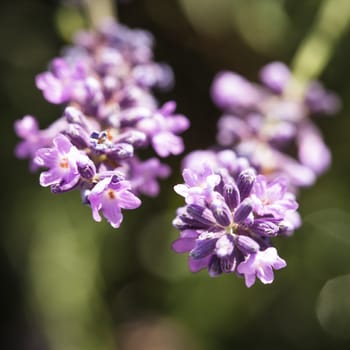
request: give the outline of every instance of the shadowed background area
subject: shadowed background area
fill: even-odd
[[[106,222],[94,223],[89,208],[83,206],[77,192],[55,195],[38,185],[38,174],[29,174],[27,161],[15,159],[13,152],[17,139],[13,130],[13,122],[28,113],[36,116],[44,128],[61,114],[61,109],[46,102],[34,84],[35,75],[45,70],[48,63],[69,41],[74,30],[89,25],[77,1],[5,0],[0,3],[0,94],[2,119],[0,152],[2,161],[0,263],[0,348],[17,350],[91,350],[95,349],[146,350],[223,350],[243,347],[247,349],[348,349],[350,345],[350,196],[349,176],[350,80],[348,69],[350,50],[350,30],[346,30],[329,52],[317,51],[309,59],[310,67],[320,54],[329,55],[329,60],[319,77],[327,88],[336,91],[343,100],[343,108],[337,116],[317,120],[332,151],[334,166],[311,188],[303,190],[299,199],[303,225],[292,237],[276,242],[281,256],[287,261],[288,267],[275,273],[275,282],[268,287],[258,283],[250,289],[245,288],[243,280],[226,274],[212,280],[205,271],[194,275],[188,271],[186,257],[173,253],[169,247],[178,234],[171,224],[176,208],[182,205],[182,199],[173,192],[173,185],[181,181],[180,166],[181,156],[166,160],[173,168],[173,175],[162,183],[161,195],[154,199],[143,197],[142,208],[125,213],[121,229],[112,229]],[[176,100],[179,111],[190,118],[191,127],[185,134],[186,153],[195,149],[206,148],[215,143],[216,123],[220,115],[209,97],[209,87],[215,74],[222,69],[233,70],[256,82],[260,67],[273,60],[281,60],[289,64],[306,35],[313,30],[315,18],[323,2],[318,0],[125,0],[118,3],[118,19],[126,25],[150,30],[156,39],[155,60],[169,63],[173,68],[176,82],[172,91],[157,95],[160,101]],[[347,0],[337,0],[337,13],[348,11]],[[336,13],[328,16],[337,23]]]

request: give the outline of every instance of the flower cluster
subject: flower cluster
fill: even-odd
[[[219,73],[214,80],[211,90],[213,101],[224,113],[218,123],[218,131],[217,140],[220,146],[233,147],[238,154],[247,157],[253,165],[259,169],[261,173],[271,176],[282,174],[288,177],[291,185],[295,188],[312,185],[315,181],[317,176],[321,174],[329,167],[331,160],[331,154],[323,139],[321,132],[313,122],[311,117],[322,115],[333,115],[339,108],[340,102],[337,96],[333,93],[326,91],[318,81],[309,83],[304,92],[299,92],[298,83],[289,70],[287,66],[280,62],[273,62],[264,67],[260,72],[260,78],[263,85],[254,84],[238,74],[228,71]]]
[[[89,32],[85,31],[76,34],[73,47],[66,48],[62,57],[56,58],[51,62],[49,70],[36,76],[36,85],[42,92],[47,101],[64,106],[62,115],[46,129],[40,130],[37,120],[33,116],[27,115],[15,123],[16,134],[23,140],[17,145],[15,152],[18,158],[30,158],[31,171],[43,167],[47,169],[40,174],[40,185],[50,187],[53,193],[60,193],[76,189],[81,190],[83,202],[91,206],[93,217],[96,221],[101,221],[100,210],[113,227],[118,228],[122,220],[121,209],[133,209],[141,205],[139,194],[154,196],[159,192],[158,178],[166,178],[171,170],[156,157],[141,160],[136,154],[136,150],[151,146],[160,158],[180,154],[184,148],[183,141],[179,135],[189,127],[189,121],[185,116],[175,113],[176,105],[172,100],[160,107],[150,90],[155,87],[163,89],[171,87],[173,75],[170,68],[164,64],[154,63],[153,58],[153,39],[149,32],[141,30],[133,30],[112,21],[107,21],[96,31]]]
[[[180,232],[180,236],[173,244],[173,249],[179,253],[189,252],[189,267],[193,273],[207,267],[210,276],[233,272],[240,276],[244,276],[248,288],[255,283],[256,277],[264,283],[270,283],[274,280],[273,269],[279,269],[286,266],[286,262],[278,256],[277,251],[272,244],[273,237],[290,235],[299,225],[300,219],[296,211],[298,207],[294,194],[287,191],[287,183],[284,178],[277,177],[273,180],[268,180],[264,175],[257,175],[256,171],[248,163],[246,159],[238,157],[231,149],[217,152],[211,151],[195,151],[185,159],[185,168],[183,172],[184,184],[175,185],[175,191],[185,198],[186,206],[179,208],[173,224]]]
[[[211,91],[214,102],[225,112],[218,122],[217,146],[211,150],[195,151],[186,156],[183,162],[183,176],[185,183],[175,186],[175,191],[185,198],[186,206],[179,209],[173,224],[180,232],[180,236],[173,244],[173,249],[179,253],[189,253],[189,266],[192,273],[207,268],[210,276],[233,272],[239,276],[245,276],[246,287],[252,287],[257,277],[265,284],[272,282],[274,277],[273,271],[285,267],[287,263],[277,255],[277,251],[272,242],[275,237],[291,235],[302,223],[297,211],[298,205],[295,198],[299,187],[313,184],[317,176],[326,170],[330,163],[331,157],[330,152],[323,140],[321,133],[311,119],[311,115],[332,114],[338,110],[340,102],[336,95],[325,90],[320,83],[313,82],[308,85],[304,94],[296,93],[296,82],[288,68],[280,62],[273,62],[263,68],[260,75],[263,86],[255,84],[232,72],[220,72],[214,80]]]

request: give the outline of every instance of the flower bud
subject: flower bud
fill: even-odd
[[[186,207],[186,209],[188,214],[193,217],[193,219],[206,225],[213,226],[211,225],[215,224],[215,220],[210,210],[199,205],[195,204],[191,204]]]
[[[211,277],[215,277],[222,273],[221,264],[221,262],[219,258],[215,255],[213,255],[210,260],[208,266],[208,272]]]
[[[83,116],[82,112],[78,109],[72,106],[67,106],[69,107],[66,107],[63,113],[63,115],[69,123],[72,123],[82,125],[84,124],[83,120]]]
[[[255,221],[251,227],[252,231],[257,234],[264,237],[273,237],[277,235],[280,228],[279,227],[279,226],[272,222],[268,221]]]
[[[110,159],[117,161],[120,160],[132,157],[134,153],[134,149],[133,146],[127,143],[118,143],[112,146],[114,147],[106,153]]]
[[[260,246],[259,245],[256,241],[249,237],[244,235],[238,235],[235,240],[235,243],[238,248],[244,253],[246,253],[250,254],[255,253],[259,250]]]
[[[214,200],[210,206],[211,212],[212,210],[213,215],[216,220],[218,224],[224,227],[229,226],[232,221],[232,215],[229,209],[225,203],[218,200]]]
[[[249,215],[252,211],[252,205],[250,200],[245,200],[238,206],[234,214],[234,220],[236,223],[240,223],[244,221]]]
[[[217,240],[218,239],[209,239],[207,240],[198,240],[197,239],[195,248],[191,250],[190,255],[192,258],[196,259],[200,259],[205,257],[213,253]]]
[[[68,136],[72,144],[78,148],[81,149],[88,147],[90,141],[89,140],[89,136],[85,130],[84,128],[77,124],[69,124],[64,132],[64,134]]]
[[[237,186],[234,184],[225,184],[223,190],[223,194],[226,202],[228,206],[231,210],[235,209],[240,201],[240,195]]]
[[[237,186],[239,190],[241,200],[243,200],[247,197],[249,196],[255,181],[256,177],[255,171],[251,168],[248,168],[240,173],[238,176],[237,182]]]

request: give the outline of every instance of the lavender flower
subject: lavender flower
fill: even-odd
[[[37,165],[40,166],[49,168],[49,170],[41,173],[40,178],[40,184],[45,187],[48,186],[54,186],[55,190],[60,190],[62,191],[69,190],[75,187],[80,179],[81,176],[86,174],[86,168],[90,168],[91,178],[92,178],[95,171],[95,165],[84,153],[80,151],[74,146],[72,144],[67,137],[61,134],[58,134],[53,141],[53,148],[41,148],[36,152],[36,156],[34,160]],[[79,169],[83,169],[81,173]]]
[[[235,155],[233,151],[226,150],[221,152],[207,151],[195,152],[186,157],[184,163],[190,168],[185,168],[183,172],[184,184],[175,185],[175,191],[185,198],[186,205],[179,209],[173,224],[180,232],[180,237],[171,245],[177,253],[189,253],[189,267],[192,273],[207,268],[210,276],[216,276],[222,273],[234,273],[239,276],[245,276],[246,286],[250,287],[254,284],[256,277],[266,284],[273,281],[273,274],[272,269],[279,269],[287,265],[278,255],[272,244],[272,237],[282,236],[293,232],[293,224],[298,224],[297,220],[293,220],[293,215],[298,215],[296,211],[298,207],[293,194],[287,191],[286,181],[282,178],[277,178],[272,181],[261,175],[257,175],[255,170],[250,167],[241,168],[242,160]],[[200,167],[196,167],[199,161],[194,158],[203,159],[203,152],[207,152],[210,156],[207,161]],[[236,160],[228,167],[224,165],[223,159]]]
[[[63,114],[46,129],[40,130],[36,119],[29,115],[15,122],[15,131],[22,140],[16,148],[15,153],[20,158],[29,158],[33,172],[39,168],[47,168],[40,174],[40,185],[50,187],[54,194],[76,189],[81,191],[84,202],[92,208],[93,219],[101,221],[100,210],[113,227],[118,228],[122,220],[121,209],[136,209],[141,203],[137,195],[144,194],[155,197],[159,192],[158,179],[168,177],[171,169],[156,158],[141,159],[136,152],[142,148],[152,147],[160,157],[180,154],[184,149],[183,141],[179,135],[189,127],[189,121],[185,116],[175,113],[176,105],[172,100],[160,107],[150,89],[155,88],[168,89],[172,84],[173,74],[168,66],[153,61],[153,38],[150,33],[140,30],[133,30],[109,20],[102,24],[97,31],[80,32],[76,35],[73,46],[65,49],[62,56],[53,60],[49,66],[49,70],[36,76],[36,85],[42,92],[48,102],[63,105]]]
[[[245,283],[248,288],[252,286],[255,283],[256,277],[261,280],[265,284],[269,284],[273,282],[274,278],[273,269],[277,270],[282,268],[286,266],[286,262],[278,256],[277,251],[274,247],[270,247],[265,250],[254,254],[250,254],[248,258],[237,267],[238,273],[243,274],[245,278]]]
[[[131,191],[131,186],[128,181],[122,180],[115,175],[105,178],[97,183],[87,195],[87,199],[89,202],[92,209],[93,217],[95,221],[102,221],[99,212],[101,209],[104,215],[111,225],[112,227],[117,228],[121,225],[122,219],[121,208],[126,209],[135,209],[141,205],[141,201]]]
[[[312,82],[306,87],[304,95],[297,99],[293,88],[297,83],[286,65],[280,62],[273,62],[262,68],[260,75],[263,86],[254,84],[235,73],[229,72],[218,73],[212,84],[212,97],[215,104],[225,112],[218,122],[218,132],[217,139],[220,146],[227,147],[232,147],[240,156],[247,157],[253,166],[257,167],[260,172],[272,178],[277,175],[281,174],[288,177],[291,187],[309,186],[313,184],[318,176],[328,169],[331,161],[331,154],[323,139],[321,133],[311,119],[315,115],[336,113],[340,106],[339,98],[333,93],[326,91],[319,82]],[[293,149],[297,149],[297,157],[292,157]]]

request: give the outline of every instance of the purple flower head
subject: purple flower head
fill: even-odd
[[[119,227],[122,221],[123,217],[121,209],[135,209],[141,205],[140,199],[130,192],[131,188],[130,182],[120,179],[116,175],[105,178],[97,183],[92,189],[87,196],[87,198],[91,207],[94,220],[100,222],[101,218],[99,211],[102,210],[104,216],[108,221],[112,227],[117,228]]]
[[[265,177],[260,175],[256,176],[256,171],[251,168],[242,169],[238,172],[233,170],[239,169],[238,164],[230,164],[229,169],[217,166],[224,164],[221,160],[234,159],[236,163],[240,158],[235,158],[227,151],[214,152],[210,150],[210,163],[206,163],[197,169],[187,168],[183,170],[184,184],[175,185],[175,191],[185,198],[186,206],[179,209],[173,224],[180,232],[180,237],[171,245],[176,253],[189,253],[189,268],[193,273],[206,268],[210,276],[216,276],[222,273],[235,273],[240,276],[245,274],[247,286],[251,286],[255,281],[255,275],[265,283],[271,283],[273,279],[272,267],[276,269],[283,267],[283,260],[277,257],[277,252],[272,246],[271,237],[291,234],[297,223],[293,215],[298,207],[293,195],[287,191],[287,186],[282,180],[268,181]],[[199,151],[185,162],[186,166],[199,164],[197,156],[201,159],[205,151]],[[209,164],[216,166],[211,168]]]
[[[180,154],[184,149],[184,144],[180,134],[189,128],[189,121],[185,116],[175,113],[176,103],[170,100],[161,107],[151,91],[154,87],[166,89],[172,85],[173,74],[169,66],[163,63],[158,63],[153,60],[153,49],[154,41],[151,34],[142,30],[132,30],[108,19],[96,30],[89,32],[81,32],[76,35],[73,46],[65,48],[61,57],[53,59],[47,71],[37,75],[36,85],[48,102],[62,105],[63,114],[46,129],[40,130],[37,122],[32,116],[27,116],[15,123],[16,133],[22,140],[16,148],[16,155],[21,158],[30,158],[32,171],[40,167],[48,168],[40,175],[40,185],[50,187],[52,192],[59,193],[75,189],[81,190],[83,203],[91,206],[95,220],[99,218],[100,209],[113,227],[119,227],[121,220],[121,208],[132,209],[138,207],[140,203],[136,195],[141,194],[156,196],[159,192],[158,180],[169,176],[170,168],[152,156],[141,160],[138,153],[141,149],[152,147],[160,158]],[[124,178],[116,184],[115,176]]]
[[[311,82],[301,97],[298,89],[297,82],[286,65],[281,62],[273,62],[263,67],[260,72],[261,86],[250,82],[233,72],[221,72],[214,79],[211,90],[213,102],[224,112],[218,123],[217,140],[220,146],[234,149],[238,155],[248,158],[251,164],[258,168],[260,173],[272,178],[279,175],[287,176],[291,187],[295,188],[312,185],[318,177],[329,167],[331,160],[330,152],[324,142],[321,134],[313,123],[312,118],[314,114],[335,114],[340,106],[339,98],[333,93],[326,91],[319,82]]]

